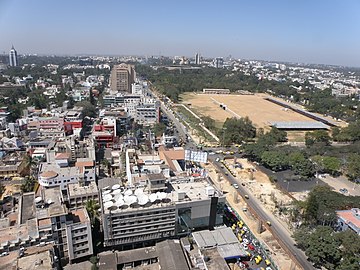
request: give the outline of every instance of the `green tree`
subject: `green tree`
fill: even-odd
[[[28,177],[24,180],[26,181],[21,185],[21,191],[25,193],[27,192],[31,192],[34,191],[35,186],[36,182],[34,178],[32,177]]]
[[[88,213],[92,226],[94,226],[97,219],[98,220],[99,218],[99,213],[100,205],[94,200],[89,200],[85,202],[85,207]]]
[[[97,111],[95,106],[88,101],[82,101],[77,103],[76,102],[76,106],[82,107],[82,118],[89,117],[93,118],[97,116]]]
[[[206,128],[211,129],[209,130],[213,130],[215,127],[215,120],[208,116],[203,116],[205,117],[202,117],[203,122]]]
[[[35,159],[30,155],[25,155],[24,159],[26,170],[29,173],[30,177],[35,177],[35,175],[37,167],[37,163]]]
[[[340,172],[341,166],[341,162],[339,158],[335,157],[327,156],[322,156],[318,155],[311,158],[315,166],[317,172],[322,173],[328,173],[334,176],[338,175]]]
[[[227,118],[223,125],[220,136],[221,143],[224,145],[229,145],[233,143],[237,144],[241,144],[243,142],[255,137],[256,135],[256,130],[251,121],[248,117],[244,117],[246,118]]]
[[[158,136],[162,136],[162,135],[166,130],[166,126],[165,124],[160,122],[161,123],[157,123],[153,126],[153,130],[155,134],[155,136],[160,137]]]
[[[339,250],[340,242],[336,237],[334,237],[335,234],[332,228],[327,226],[318,226],[307,238],[308,246],[305,250],[305,253],[308,257],[314,264],[317,267],[324,267],[327,269],[336,269],[337,265],[339,264],[342,257],[341,255],[341,251]]]
[[[330,145],[330,139],[331,139],[327,131],[323,130],[315,130],[317,131],[310,132],[306,132],[305,137],[305,142],[306,146],[311,146],[315,144],[326,145]]]
[[[294,171],[298,174],[305,177],[309,177],[314,175],[315,169],[313,164],[312,163],[303,153],[299,151],[294,151],[296,152],[292,152],[289,156],[289,164]]]
[[[261,162],[267,167],[275,171],[279,171],[287,168],[288,164],[287,155],[286,157],[285,153],[278,151],[266,151],[262,153],[261,158]]]
[[[353,153],[349,155],[347,162],[347,173],[348,177],[352,180],[355,180],[360,178],[360,155],[356,153]]]

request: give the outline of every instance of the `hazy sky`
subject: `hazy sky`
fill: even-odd
[[[106,0],[102,1],[82,0],[0,0],[0,52],[8,52],[13,43],[19,53],[58,54],[108,54],[125,55],[129,54],[144,55],[177,55],[192,56],[197,52],[210,57],[231,55],[236,58],[256,59],[360,66],[360,0],[235,0],[231,1],[193,0]]]

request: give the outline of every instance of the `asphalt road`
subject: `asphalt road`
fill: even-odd
[[[307,258],[303,252],[295,246],[295,242],[292,238],[290,234],[278,221],[274,216],[269,214],[265,211],[263,209],[260,202],[248,191],[246,187],[242,186],[240,181],[236,179],[231,175],[224,175],[227,170],[226,168],[221,168],[220,164],[214,161],[218,155],[214,155],[209,158],[218,170],[218,171],[223,173],[224,178],[228,180],[231,184],[238,183],[239,187],[237,191],[244,199],[247,203],[249,208],[253,209],[257,214],[259,218],[265,223],[270,220],[272,226],[268,228],[272,233],[277,240],[281,242],[283,246],[285,246],[290,253],[293,254],[299,265],[305,270],[311,270],[315,269],[311,263],[307,259]],[[249,199],[245,199],[245,195],[248,195]]]

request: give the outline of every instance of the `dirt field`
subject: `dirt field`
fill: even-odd
[[[182,96],[183,103],[188,105],[191,104],[189,107],[197,113],[201,115],[212,117],[215,121],[224,122],[226,118],[235,116],[230,110],[242,117],[248,116],[257,128],[268,128],[269,122],[276,121],[302,121],[315,122],[315,121],[307,117],[263,99],[266,95],[210,95],[195,94],[186,94]],[[229,110],[222,110],[217,102],[225,104]]]

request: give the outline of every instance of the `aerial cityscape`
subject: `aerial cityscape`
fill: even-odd
[[[102,3],[94,1],[38,1],[25,9],[26,1],[0,2],[0,269],[69,270],[97,269],[172,270],[360,270],[360,36],[355,34],[359,21],[360,2],[323,1],[294,3],[262,1],[226,1],[222,4],[214,1],[183,1],[178,3],[169,1],[110,1]]]

